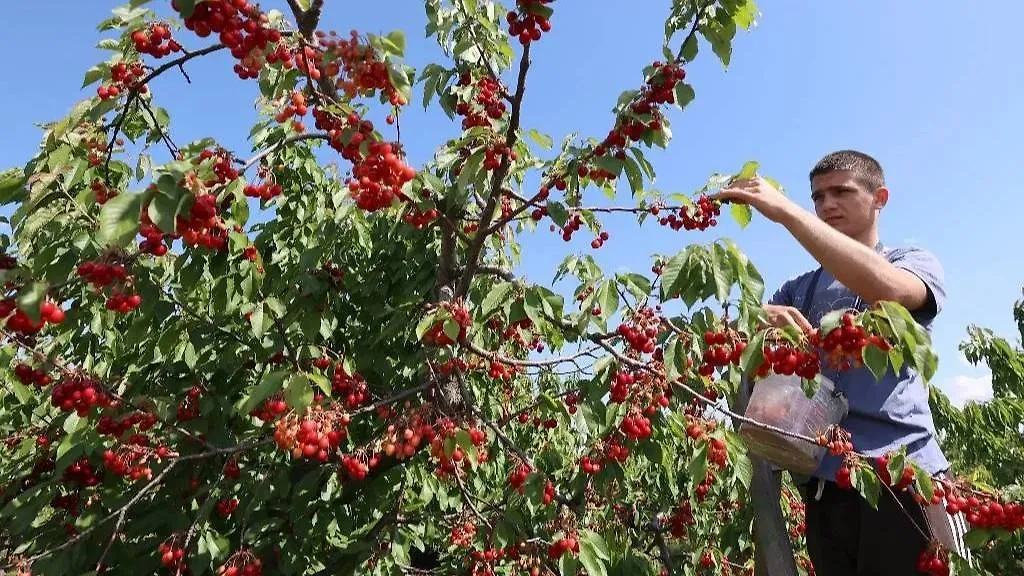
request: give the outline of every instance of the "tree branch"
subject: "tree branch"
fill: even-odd
[[[476,268],[478,273],[491,275],[509,282],[514,282],[516,278],[511,270],[499,266],[481,265]],[[459,266],[456,272],[464,272],[466,268],[465,266]]]
[[[288,137],[268,147],[245,162],[242,166],[240,172],[244,172],[263,159],[283,147],[296,142],[315,139],[330,140],[329,134],[325,132],[313,132],[300,134]]]
[[[175,59],[171,60],[156,68],[152,72],[140,79],[136,86],[147,85],[151,80],[170,69],[176,67],[183,69],[183,64],[194,58],[209,54],[225,48],[224,44],[213,44],[202,49],[188,53]],[[121,128],[126,119],[131,106],[135,101],[141,97],[137,88],[129,91],[122,111],[110,126],[113,130],[106,152],[106,160],[104,164],[104,179],[109,185],[109,164],[113,153],[113,149]]]
[[[467,252],[466,261],[466,268],[457,285],[455,293],[457,297],[466,296],[479,263],[479,259],[485,242],[490,233],[489,226],[502,189],[502,184],[511,166],[511,158],[505,155],[498,169],[492,174],[491,189],[481,216],[479,228]],[[520,61],[516,92],[513,98],[509,123],[506,132],[505,143],[508,148],[512,150],[516,141],[520,120],[522,104],[525,90],[525,82],[530,63],[530,44],[524,47]]]
[[[247,450],[265,444],[273,442],[272,439],[247,444],[243,444],[224,448],[213,449],[192,455],[178,457],[170,460],[169,464],[149,482],[138,491],[127,503],[96,522],[92,526],[61,544],[49,550],[28,558],[27,562],[31,563],[50,556],[73,545],[105,524],[116,517],[120,518],[126,515],[128,510],[136,504],[151,490],[162,482],[163,480],[177,464],[193,460],[197,460],[225,454],[231,454]],[[15,564],[10,564],[6,568],[12,568]]]
[[[468,337],[464,337],[458,342],[462,347],[479,356],[500,362],[507,365],[536,367],[557,365],[563,363],[572,362],[576,359],[585,356],[595,357],[593,353],[602,347],[599,345],[593,346],[571,355],[541,360],[521,360],[505,356],[497,352],[485,350],[469,341]]]

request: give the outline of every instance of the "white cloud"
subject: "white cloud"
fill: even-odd
[[[958,407],[963,407],[968,401],[984,401],[992,398],[993,393],[990,372],[977,376],[959,375],[939,386],[949,398],[952,404]]]

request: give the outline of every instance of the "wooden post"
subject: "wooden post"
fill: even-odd
[[[754,470],[750,489],[752,505],[754,510],[755,576],[798,576],[795,558],[781,506],[781,491],[782,479],[781,472],[773,472],[770,463],[753,455],[749,455]],[[740,414],[744,414],[750,395],[752,386],[744,379],[740,386],[735,411]],[[737,421],[733,423],[737,428],[740,423]]]

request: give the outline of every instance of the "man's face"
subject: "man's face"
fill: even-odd
[[[877,211],[885,202],[887,191],[883,188],[873,192],[856,180],[853,173],[848,171],[834,171],[815,176],[811,181],[812,198],[816,215],[831,226],[847,235],[855,238],[861,236],[873,226],[876,220]]]

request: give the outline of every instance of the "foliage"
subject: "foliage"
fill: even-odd
[[[425,0],[428,30],[451,59],[417,71],[403,63],[404,33],[339,37],[317,31],[323,0],[288,0],[289,15],[236,0],[174,0],[177,19],[160,19],[140,0],[133,0],[99,25],[111,56],[85,73],[97,93],[45,128],[39,152],[25,165],[0,176],[0,203],[16,207],[2,244],[4,369],[0,422],[6,453],[0,464],[0,560],[24,573],[364,574],[423,573],[750,574],[753,563],[748,449],[732,425],[732,404],[743,376],[799,375],[813,395],[821,360],[882,375],[891,369],[933,375],[937,363],[928,336],[901,306],[885,302],[861,314],[837,310],[811,337],[762,327],[763,280],[735,242],[722,238],[654,261],[650,272],[606,274],[589,255],[568,254],[553,282],[574,283],[573,299],[511,273],[522,254],[517,239],[545,222],[566,241],[590,232],[592,250],[608,241],[598,217],[627,214],[681,231],[714,227],[723,209],[711,194],[730,180],[755,175],[755,161],[732,174],[714,174],[697,194],[662,195],[648,188],[656,173],[642,150],[670,145],[670,107],[682,108],[696,96],[684,73],[703,40],[726,66],[736,31],[750,28],[758,12],[751,0],[675,1],[666,20],[664,52],[614,104],[609,133],[602,138],[566,137],[559,146],[521,117],[532,44],[551,31],[556,12],[548,0],[520,1],[509,11],[492,2]],[[170,136],[170,117],[149,82],[164,74],[184,73],[191,59],[229,56],[233,74],[260,87],[260,116],[250,133],[251,157],[236,155],[209,138],[179,146]],[[843,429],[782,432],[845,456],[844,479],[871,500],[888,484],[941,499],[930,476],[896,453],[879,470],[873,455],[856,453]],[[398,130],[402,110],[416,100],[462,123],[462,134],[439,145],[432,161],[415,169],[371,117]],[[631,206],[592,203],[595,190],[614,200],[622,183]],[[801,535],[800,505],[788,498],[794,539]],[[751,220],[749,207],[727,207],[742,226]],[[1021,518],[1008,503],[1004,525]],[[945,492],[973,489],[947,482]]]
[[[990,329],[973,326],[968,327],[968,337],[959,347],[971,364],[985,363],[992,373],[993,398],[980,403],[970,402],[961,410],[955,409],[942,394],[934,389],[931,394],[931,404],[938,428],[942,431],[945,450],[955,469],[978,484],[985,486],[1007,486],[1019,483],[1024,476],[1024,431],[1021,427],[1024,417],[1024,304],[1024,299],[1016,301],[1013,311],[1019,334],[1016,345],[994,334]],[[985,565],[995,573],[1014,573],[1024,569],[1024,541],[1018,533],[1008,539],[999,539],[979,550]],[[987,543],[993,535],[984,530],[976,530],[972,536],[978,542]]]

